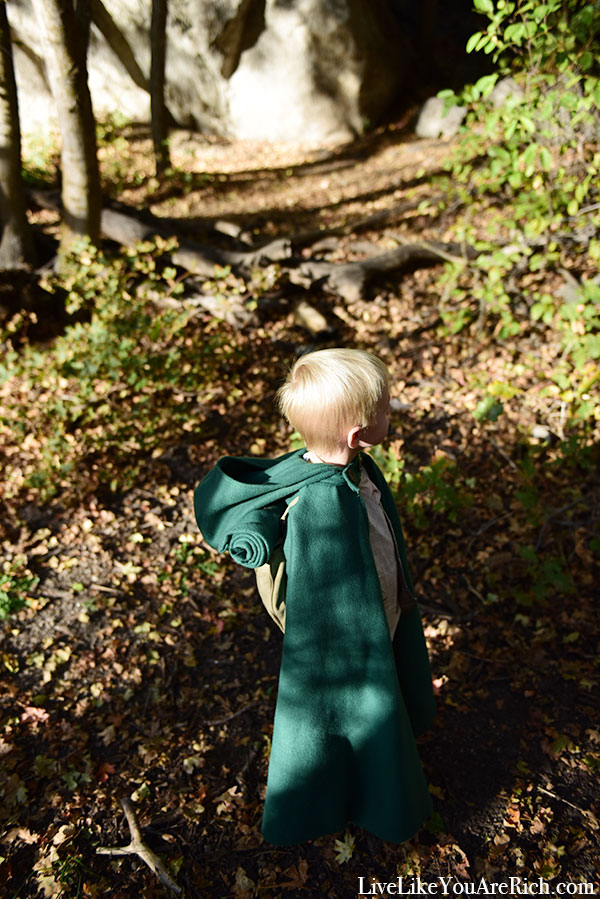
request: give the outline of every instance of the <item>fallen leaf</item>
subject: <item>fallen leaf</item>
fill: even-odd
[[[39,835],[31,832],[28,828],[14,828],[9,831],[4,838],[7,843],[11,843],[18,839],[25,843],[30,844],[37,842]]]
[[[233,888],[234,894],[241,899],[253,895],[255,888],[255,883],[248,877],[246,872],[242,867],[238,867],[235,877],[235,882]]]
[[[293,865],[286,869],[284,873],[290,878],[286,881],[279,885],[283,888],[303,889],[308,877],[308,862],[302,858],[297,865]]]
[[[107,781],[110,775],[115,772],[115,768],[112,764],[104,762],[100,765],[97,771],[96,778],[99,782],[103,783]]]
[[[51,840],[55,846],[59,846],[71,838],[75,834],[76,830],[75,826],[71,824],[65,824],[60,827]]]
[[[335,840],[334,846],[335,852],[335,857],[338,864],[343,864],[350,860],[353,854],[355,846],[355,838],[350,834],[346,833],[343,840]]]
[[[20,719],[22,723],[29,723],[36,724],[40,722],[44,722],[49,719],[49,715],[45,709],[29,706],[24,709]]]

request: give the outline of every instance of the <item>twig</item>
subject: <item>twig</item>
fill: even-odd
[[[96,849],[97,854],[118,856],[136,854],[168,888],[177,895],[182,894],[182,889],[169,875],[159,857],[143,842],[141,833],[132,803],[128,798],[124,798],[121,802],[130,832],[131,838],[130,842],[127,846],[119,848],[115,847],[100,847]]]
[[[538,786],[538,791],[558,801],[562,802],[571,808],[577,811],[584,816],[584,818],[596,821],[595,816],[589,810],[583,809],[560,796],[542,787]]]
[[[257,749],[251,749],[248,753],[247,758],[243,766],[235,778],[237,782],[243,789],[247,789],[246,776],[253,761],[257,753]]]
[[[518,466],[498,444],[493,439],[489,434],[485,434],[486,439],[514,470],[518,471]]]
[[[575,217],[580,217],[580,216],[596,210],[600,208],[600,203],[596,203],[579,209]]]
[[[508,512],[493,518],[489,520],[479,527],[479,528],[472,536],[467,545],[467,548],[470,549],[473,544],[478,537],[495,524],[500,521],[508,517],[513,513]]]
[[[433,606],[422,603],[420,600],[418,604],[420,609],[428,613],[440,618],[450,620],[454,619],[455,615],[452,613],[443,611]]]
[[[482,594],[474,588],[469,579],[465,575],[464,579],[470,592],[478,598],[481,602],[485,603],[486,601]]]
[[[222,718],[208,721],[206,723],[211,726],[220,725],[229,721],[244,713],[248,710],[258,705],[258,701],[254,701],[246,706]]]
[[[467,651],[459,649],[455,649],[456,652],[474,660],[483,662],[491,664],[506,664],[506,660],[502,659],[495,659],[476,655]]]
[[[114,594],[118,594],[123,591],[120,589],[104,585],[103,584],[91,583],[87,589],[92,590]]]
[[[406,333],[401,334],[398,339],[402,339],[413,338],[427,331],[435,328],[442,323],[442,316],[437,316],[431,321],[413,329]]]

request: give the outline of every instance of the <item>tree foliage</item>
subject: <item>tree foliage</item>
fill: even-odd
[[[486,321],[501,341],[535,327],[563,346],[560,360],[548,375],[547,391],[564,405],[559,436],[564,437],[566,423],[595,422],[600,416],[600,407],[591,392],[597,383],[600,354],[600,284],[596,275],[600,256],[599,153],[600,108],[600,9],[596,3],[520,0],[515,2],[476,0],[475,8],[490,19],[487,27],[470,36],[467,51],[488,53],[498,68],[456,96],[450,91],[441,92],[448,102],[467,103],[469,110],[459,147],[448,165],[457,192],[468,211],[463,221],[466,235],[471,233],[466,219],[484,208],[490,212],[488,235],[478,235],[478,247],[482,252],[467,275],[461,265],[448,266],[443,315],[452,332],[481,327]],[[558,288],[555,294],[535,287],[554,273]],[[492,399],[484,399],[488,409],[497,408]]]

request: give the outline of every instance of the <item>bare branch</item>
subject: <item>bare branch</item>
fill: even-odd
[[[164,885],[177,895],[182,893],[181,887],[171,878],[159,857],[144,843],[140,829],[131,800],[125,797],[121,801],[131,835],[130,843],[124,847],[100,847],[96,849],[97,854],[104,855],[119,856],[135,854],[148,866]]]

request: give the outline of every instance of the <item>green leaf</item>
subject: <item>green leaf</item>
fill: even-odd
[[[522,161],[526,167],[534,166],[536,162],[537,158],[538,150],[539,149],[538,144],[534,142],[529,145],[524,152],[522,156]]]
[[[523,180],[522,176],[520,172],[511,172],[508,177],[509,184],[513,190],[518,190],[522,186]]]
[[[517,120],[513,117],[508,123],[505,129],[505,137],[506,141],[510,141],[515,133],[517,126]]]
[[[504,40],[508,43],[513,43],[517,46],[521,45],[523,37],[525,36],[526,32],[525,24],[521,22],[511,24],[505,29],[504,36]]]
[[[542,4],[532,9],[534,18],[537,22],[541,22],[543,18],[547,17],[549,10],[549,6],[546,4]]]
[[[491,73],[493,74],[486,75],[478,79],[475,86],[483,98],[487,97],[493,89],[498,79],[498,73]]]
[[[563,107],[572,112],[577,109],[580,102],[580,97],[576,94],[567,91],[561,94],[560,101],[560,106]]]
[[[536,129],[533,120],[528,116],[523,115],[521,118],[521,123],[525,130],[530,134],[534,134]]]
[[[523,559],[531,564],[536,565],[538,561],[537,554],[532,546],[524,546],[518,548],[518,553]],[[519,493],[516,494],[519,496]]]
[[[470,53],[474,51],[479,41],[482,36],[481,32],[475,32],[469,39],[466,45],[466,52]]]
[[[503,403],[492,396],[487,396],[479,402],[473,414],[474,418],[479,421],[487,420],[492,421],[496,421],[503,411]]]
[[[589,767],[596,771],[600,771],[600,757],[599,757],[591,753],[584,758],[584,763]]]
[[[492,0],[474,0],[474,7],[477,11],[485,14],[489,16],[492,16],[494,12],[494,8]]]
[[[425,823],[425,828],[427,832],[435,836],[436,835],[444,832],[445,827],[444,822],[441,816],[438,812],[434,812]]]
[[[567,748],[569,748],[572,744],[572,742],[566,734],[560,734],[553,742],[551,746],[552,751],[557,755],[558,755]]]
[[[490,395],[498,398],[509,399],[513,398],[518,392],[518,390],[509,384],[498,381],[494,381],[488,388],[488,392]]]
[[[553,160],[552,155],[546,147],[542,147],[540,150],[540,161],[542,168],[546,171],[550,171],[553,164]]]
[[[61,776],[65,782],[68,788],[73,792],[77,787],[78,782],[80,778],[80,773],[73,768],[71,768]]]

